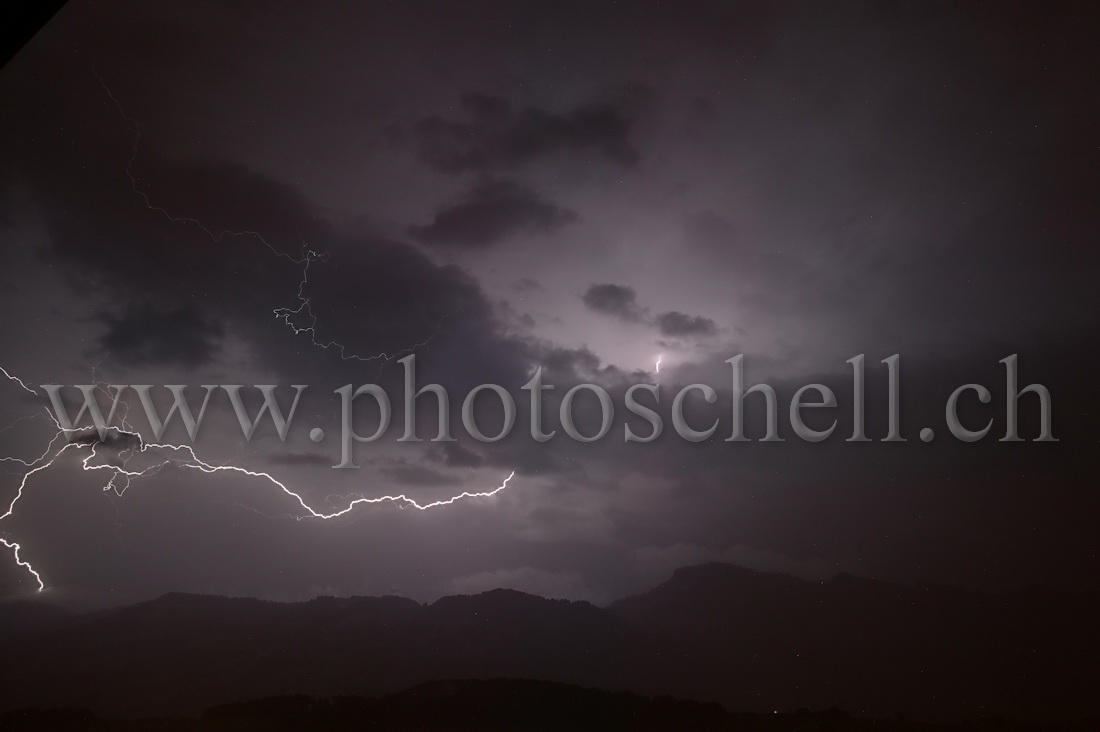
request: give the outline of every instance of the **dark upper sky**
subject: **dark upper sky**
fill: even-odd
[[[552,596],[606,600],[651,584],[677,565],[716,559],[819,578],[840,572],[987,588],[1095,586],[1097,576],[1094,351],[1100,291],[1096,286],[1100,145],[1095,12],[1087,4],[943,3],[208,3],[72,2],[0,72],[2,366],[29,383],[310,384],[287,445],[268,429],[246,444],[225,402],[194,447],[205,458],[272,472],[317,506],[342,507],[350,497],[405,493],[424,502],[494,487],[516,470],[506,492],[428,512],[366,505],[335,521],[297,520],[287,496],[263,480],[169,467],[116,495],[72,453],[31,477],[16,510],[0,524],[59,595],[131,599],[174,589],[279,598],[395,592],[419,598],[505,585]],[[785,444],[726,444],[727,419],[715,440],[691,445],[668,433],[655,443],[623,445],[620,413],[611,436],[595,444],[529,439],[524,401],[514,437],[489,445],[473,442],[400,444],[400,408],[387,439],[357,448],[359,471],[336,471],[336,387],[377,381],[397,394],[402,370],[390,356],[416,352],[419,378],[450,388],[456,425],[459,400],[476,384],[499,383],[516,393],[540,364],[557,390],[582,380],[607,386],[619,406],[629,383],[660,383],[664,408],[681,385],[704,381],[729,398],[729,357],[744,352],[750,378],[777,386]],[[1003,443],[1003,356],[1020,353],[1021,386],[1039,380],[1053,392],[1056,443]],[[851,443],[849,357],[867,353],[871,437],[885,435],[883,357],[902,354],[904,444]],[[797,387],[814,380],[834,385],[840,402],[836,435],[814,446],[792,439],[785,406]],[[945,434],[942,407],[954,387],[977,380],[991,388],[998,417],[986,441],[962,446]],[[3,454],[37,458],[53,434],[37,400],[5,381]],[[0,583],[6,594],[34,589],[26,573],[5,558]],[[2,496],[13,498],[25,466],[6,461]],[[1035,437],[1037,416],[1024,408],[1022,434]],[[750,437],[763,435],[763,415],[749,410]],[[318,424],[331,435],[317,446],[307,436]],[[927,445],[916,434],[929,424],[940,433]],[[421,433],[434,435],[434,415],[424,412]]]

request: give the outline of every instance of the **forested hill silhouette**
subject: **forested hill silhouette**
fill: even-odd
[[[758,711],[839,707],[860,716],[971,719],[1000,715],[1045,721],[1100,717],[1100,660],[1100,597],[1039,591],[988,596],[935,586],[903,586],[842,575],[823,583],[713,564],[684,568],[652,591],[599,608],[588,603],[545,599],[510,590],[443,598],[428,605],[397,597],[320,598],[296,604],[178,593],[115,610],[27,622],[0,642],[0,709],[78,707],[109,716],[195,714],[211,706],[280,695],[367,696],[392,694],[432,679],[533,679],[723,703],[727,708]],[[26,604],[13,616],[28,617]]]
[[[11,732],[216,732],[347,731],[406,732],[414,730],[445,732],[791,732],[951,732],[1092,732],[1096,727],[1085,722],[1052,725],[1016,723],[997,718],[954,725],[931,725],[899,719],[883,720],[856,718],[837,708],[815,711],[801,709],[791,713],[731,713],[717,704],[642,696],[536,680],[499,679],[495,680],[447,680],[424,682],[401,692],[380,697],[348,697],[322,698],[299,695],[280,696],[216,706],[195,717],[165,717],[133,720],[105,719],[86,709],[22,710],[0,713],[0,727]]]

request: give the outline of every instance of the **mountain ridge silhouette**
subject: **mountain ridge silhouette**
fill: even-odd
[[[0,708],[81,706],[114,717],[188,713],[245,699],[294,694],[323,696],[388,695],[434,679],[529,679],[719,703],[730,709],[757,710],[840,707],[859,715],[954,720],[999,714],[1026,719],[1062,720],[1100,715],[1100,632],[1095,628],[1100,596],[1039,591],[992,595],[927,585],[909,586],[843,575],[819,582],[721,564],[682,567],[653,589],[600,607],[584,601],[548,599],[505,588],[422,603],[396,596],[322,597],[291,603],[175,592],[122,608],[56,617],[0,637]]]

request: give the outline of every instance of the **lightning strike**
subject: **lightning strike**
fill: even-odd
[[[119,455],[124,455],[121,465],[94,463],[100,441],[67,441],[59,448],[55,449],[59,441],[66,439],[66,430],[50,415],[58,430],[40,457],[30,461],[21,461],[31,469],[23,474],[16,491],[6,510],[0,517],[0,522],[12,516],[32,476],[53,466],[63,454],[71,450],[87,449],[89,454],[80,462],[84,471],[105,471],[110,474],[103,490],[112,492],[121,497],[134,479],[156,474],[168,464],[209,474],[227,472],[264,480],[277,488],[304,512],[294,516],[296,520],[313,519],[330,520],[346,515],[358,506],[385,503],[392,503],[422,511],[445,506],[467,499],[490,498],[504,490],[515,475],[514,469],[496,488],[484,491],[465,491],[449,498],[422,503],[404,494],[369,497],[357,494],[341,509],[329,511],[320,510],[310,505],[303,496],[270,473],[230,464],[214,464],[200,458],[191,446],[167,443],[145,442],[139,433],[131,429],[124,413],[120,419],[124,427],[110,426],[107,432],[115,437],[131,440],[134,444],[119,451]],[[0,537],[0,542],[11,551],[17,565],[27,570],[37,582],[39,592],[45,589],[45,582],[33,565],[20,555],[22,548],[19,543]],[[135,456],[150,451],[164,451],[180,456],[163,459],[139,470],[129,469],[130,463]],[[38,392],[4,370],[4,374],[34,395]],[[84,428],[75,428],[70,432],[81,432]]]
[[[403,494],[374,497],[354,495],[344,508],[328,512],[311,507],[302,496],[271,474],[230,464],[215,464],[202,460],[189,445],[147,443],[129,425],[124,412],[121,418],[122,427],[110,426],[108,432],[133,442],[132,446],[120,450],[122,465],[94,464],[99,441],[69,441],[67,432],[47,409],[46,413],[58,430],[42,454],[30,460],[13,457],[0,457],[0,462],[18,462],[26,467],[14,496],[0,518],[0,522],[12,516],[32,476],[53,466],[69,450],[87,449],[89,454],[80,462],[84,471],[106,471],[110,474],[102,490],[122,496],[134,479],[155,474],[170,464],[208,474],[230,472],[266,481],[277,488],[303,511],[296,519],[334,519],[345,515],[362,505],[390,503],[423,511],[450,505],[463,500],[492,497],[504,490],[515,475],[514,470],[495,488],[485,491],[466,491],[446,499],[422,503]],[[141,187],[133,170],[141,139],[141,123],[128,115],[103,79],[97,75],[100,85],[121,116],[134,129],[134,139],[125,168],[133,193],[140,197],[148,209],[162,214],[171,223],[193,225],[219,244],[227,237],[249,237],[255,239],[277,256],[303,268],[297,294],[298,308],[276,308],[272,312],[297,335],[309,333],[313,345],[326,350],[335,350],[343,360],[373,361],[378,360],[390,361],[426,345],[441,331],[444,318],[439,321],[437,331],[421,342],[393,354],[382,353],[366,356],[349,352],[346,346],[335,341],[324,342],[317,339],[317,317],[305,292],[308,282],[309,268],[314,261],[327,259],[328,255],[311,249],[304,242],[300,258],[279,250],[253,230],[224,230],[216,232],[193,217],[175,215],[163,207],[155,204]],[[41,575],[21,554],[23,547],[16,542],[0,536],[0,542],[11,551],[16,564],[27,571],[37,583],[39,593],[47,587]],[[165,451],[179,457],[168,458],[139,470],[128,469],[133,457],[151,450]],[[38,396],[38,390],[0,366],[0,373],[30,394]],[[291,319],[304,314],[309,319],[308,326],[296,326]],[[57,449],[60,440],[66,443]]]
[[[296,308],[275,308],[272,313],[293,331],[296,336],[307,332],[313,345],[325,350],[334,349],[343,361],[353,360],[367,362],[378,360],[388,362],[411,353],[426,345],[442,332],[442,324],[451,314],[445,315],[437,324],[436,331],[420,342],[392,354],[384,352],[369,356],[365,356],[348,352],[347,346],[334,340],[325,342],[317,339],[317,316],[312,310],[310,298],[305,295],[310,265],[314,261],[327,259],[328,255],[309,251],[302,263],[302,277],[299,284],[297,295],[300,305]],[[296,326],[291,320],[303,314],[310,320],[308,326]]]
[[[24,390],[33,395],[37,396],[37,392],[19,378],[9,373],[4,367],[0,366],[0,372],[9,380],[17,383]]]
[[[21,559],[20,554],[21,547],[19,543],[12,542],[0,537],[0,543],[11,550],[15,561],[17,565],[27,570],[33,577],[38,585],[37,591],[40,592],[45,589],[45,585],[41,577],[31,564]]]
[[[226,237],[249,237],[256,240],[278,257],[302,267],[297,296],[299,304],[296,308],[275,308],[272,313],[293,331],[296,336],[308,332],[313,345],[326,350],[335,350],[342,360],[353,360],[365,362],[378,361],[388,362],[412,352],[426,345],[442,331],[442,318],[436,332],[420,342],[393,354],[383,352],[371,355],[350,353],[347,346],[334,340],[326,342],[318,340],[316,327],[318,319],[312,310],[310,300],[305,294],[311,264],[315,261],[326,261],[329,255],[312,249],[303,241],[301,256],[297,257],[280,250],[269,242],[258,232],[251,230],[212,230],[195,217],[175,215],[162,206],[153,203],[149,196],[139,185],[139,179],[133,171],[141,139],[141,125],[136,119],[128,115],[118,100],[102,78],[96,73],[96,78],[119,114],[134,129],[134,138],[125,168],[133,193],[140,197],[148,209],[159,213],[172,223],[194,225],[216,243],[221,244]],[[304,313],[310,324],[303,326],[294,324],[291,319]]]

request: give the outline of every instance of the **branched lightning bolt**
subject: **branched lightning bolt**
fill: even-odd
[[[200,459],[189,445],[148,443],[127,423],[125,410],[120,420],[122,427],[108,426],[108,434],[131,441],[132,445],[121,450],[122,465],[91,464],[97,454],[97,441],[73,441],[47,408],[45,412],[58,430],[42,454],[31,460],[13,457],[0,457],[0,462],[18,462],[26,467],[15,494],[0,521],[12,516],[32,476],[51,467],[66,451],[86,449],[89,453],[80,464],[84,471],[107,471],[110,475],[102,490],[122,495],[133,479],[154,474],[170,464],[206,473],[231,472],[265,480],[279,489],[305,512],[295,518],[330,520],[344,515],[361,505],[391,503],[422,510],[445,506],[467,499],[491,497],[504,490],[515,475],[514,470],[494,489],[477,492],[466,491],[447,499],[421,503],[403,494],[369,498],[361,495],[352,498],[344,508],[329,512],[321,511],[310,506],[300,494],[269,473],[230,464],[216,464]],[[295,257],[274,247],[260,233],[249,230],[224,230],[216,232],[193,217],[179,216],[152,202],[133,171],[141,138],[141,126],[137,120],[129,116],[101,77],[96,74],[101,86],[122,117],[134,129],[134,139],[125,168],[132,190],[150,210],[160,212],[170,223],[194,225],[218,244],[227,236],[242,236],[254,238],[277,256],[303,268],[297,294],[298,308],[276,308],[272,312],[296,334],[309,333],[313,345],[326,350],[335,350],[343,360],[373,361],[380,360],[389,361],[425,345],[441,331],[444,318],[438,323],[437,331],[421,342],[394,354],[381,353],[368,356],[350,353],[345,345],[334,341],[324,342],[317,339],[317,318],[305,293],[310,267],[314,261],[327,259],[327,254],[318,253],[303,243],[302,256]],[[21,554],[23,547],[18,543],[0,536],[0,543],[10,550],[17,565],[27,570],[37,583],[39,592],[45,589],[45,583],[39,572]],[[174,456],[138,470],[128,468],[132,458],[150,450],[166,451]],[[0,373],[30,394],[39,396],[37,390],[1,366]],[[296,326],[291,319],[304,314],[310,320],[308,325]]]
[[[38,591],[43,591],[45,585],[40,575],[29,562],[22,559],[20,553],[22,547],[19,543],[0,537],[0,543],[12,551],[13,558],[17,565],[27,570],[34,578],[38,586]],[[0,371],[8,380],[16,382],[22,388],[32,394],[36,394],[35,390],[30,387],[19,378],[11,374],[1,366]],[[35,461],[29,462],[22,459],[5,457],[0,459],[4,461],[12,460],[33,468],[34,464],[44,458],[52,447],[52,440],[45,454]],[[12,504],[5,516],[9,515],[14,505],[14,499]]]
[[[334,340],[325,342],[318,340],[316,328],[318,317],[312,310],[311,301],[305,294],[305,289],[308,283],[309,268],[313,261],[327,259],[327,254],[319,255],[312,251],[308,251],[302,263],[302,277],[296,294],[300,304],[297,308],[277,308],[273,310],[275,317],[282,320],[296,335],[308,332],[313,345],[326,350],[335,350],[342,360],[353,360],[367,362],[378,360],[389,361],[413,352],[419,348],[425,346],[441,332],[443,323],[451,314],[446,315],[438,321],[436,331],[420,342],[393,354],[383,353],[367,356],[350,353],[345,345]],[[304,313],[309,320],[309,324],[304,326],[296,326],[291,320]]]
[[[138,120],[128,115],[103,78],[96,74],[96,78],[119,114],[134,129],[134,137],[129,158],[126,163],[125,170],[133,192],[142,199],[148,209],[159,213],[172,223],[194,225],[218,245],[227,237],[250,237],[259,242],[278,257],[283,258],[302,268],[297,294],[299,305],[295,308],[275,308],[272,313],[291,329],[296,336],[308,332],[313,345],[323,349],[336,351],[341,359],[368,362],[380,360],[386,363],[426,345],[442,331],[442,323],[449,315],[444,316],[437,325],[436,331],[420,342],[392,354],[383,352],[370,355],[362,355],[349,352],[348,347],[334,340],[328,341],[318,340],[316,327],[319,318],[313,313],[310,299],[305,293],[311,264],[315,261],[326,261],[329,255],[312,249],[306,244],[302,243],[302,256],[296,257],[276,248],[259,233],[252,230],[213,230],[194,217],[172,213],[162,206],[153,203],[149,196],[139,185],[139,180],[133,170],[138,154],[141,137],[141,126]],[[291,319],[303,314],[309,319],[308,325],[295,325]]]
[[[422,511],[453,504],[464,499],[491,497],[504,490],[515,475],[514,470],[495,488],[485,491],[465,491],[449,498],[422,503],[403,494],[374,497],[353,497],[344,508],[327,512],[313,507],[298,493],[270,473],[230,464],[214,464],[199,458],[192,447],[178,444],[146,442],[128,423],[124,413],[121,419],[122,427],[108,426],[108,434],[133,441],[132,446],[120,451],[120,455],[126,453],[121,465],[93,464],[99,442],[67,441],[66,431],[50,414],[57,431],[42,456],[30,461],[19,460],[30,468],[22,477],[15,494],[4,513],[0,515],[0,522],[12,515],[32,476],[49,468],[67,451],[85,449],[89,454],[80,462],[84,471],[107,471],[110,477],[102,489],[122,496],[133,479],[154,474],[170,464],[208,474],[229,472],[265,480],[276,487],[305,512],[295,519],[334,519],[347,514],[360,505],[392,503]],[[0,543],[11,550],[17,565],[26,569],[36,580],[39,592],[45,588],[45,583],[38,571],[20,555],[21,544],[0,537]],[[128,466],[132,458],[151,450],[171,452],[175,457],[170,457],[138,470],[131,470]],[[0,371],[32,394],[37,394],[36,390],[0,367]],[[66,442],[57,448],[60,441]]]
[[[166,209],[153,203],[146,192],[139,187],[137,178],[132,169],[137,158],[141,137],[141,125],[137,120],[127,114],[120,103],[102,78],[96,73],[96,77],[107,96],[116,108],[120,115],[134,130],[134,137],[129,158],[126,163],[125,172],[130,181],[133,192],[141,198],[149,209],[161,214],[172,223],[193,225],[205,233],[216,243],[221,243],[226,236],[244,236],[251,237],[260,242],[278,257],[285,258],[296,264],[302,264],[319,255],[307,250],[302,257],[296,258],[279,250],[264,239],[263,235],[251,230],[224,230],[216,232],[208,228],[200,221],[192,217],[172,214]]]

